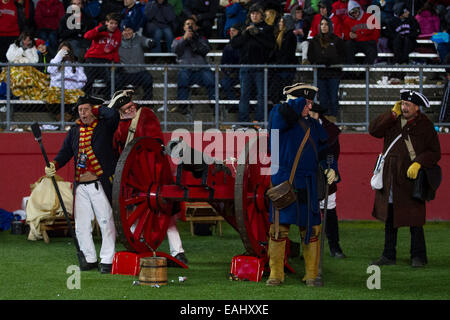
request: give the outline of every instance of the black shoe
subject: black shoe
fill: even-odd
[[[105,274],[110,274],[112,270],[112,264],[106,264],[100,263],[99,268],[100,273]]]
[[[412,258],[411,265],[414,268],[419,268],[424,267],[426,263],[421,259],[417,257],[413,257],[415,258]]]
[[[93,269],[97,269],[98,267],[98,262],[90,263],[89,263],[85,261],[81,263],[80,264],[80,270],[83,271],[87,271]]]
[[[174,257],[183,263],[187,265],[188,263],[188,261],[184,253],[180,253],[175,256]],[[181,267],[180,265],[172,260],[168,259],[167,262],[167,267]]]
[[[185,255],[184,252],[178,254],[174,257],[179,260],[185,264],[188,264],[188,260]]]
[[[330,249],[330,256],[338,259],[345,259],[346,257],[347,256],[343,253],[341,248],[337,248],[339,249]]]
[[[376,260],[371,262],[370,265],[375,265],[379,266],[384,265],[395,265],[397,261],[389,259],[382,255],[379,259]]]

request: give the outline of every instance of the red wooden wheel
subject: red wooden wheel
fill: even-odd
[[[168,160],[160,144],[155,139],[147,137],[140,137],[130,142],[124,150],[119,159],[115,173],[113,187],[113,210],[117,234],[119,239],[127,249],[140,253],[152,251],[156,251],[166,235],[172,212],[172,202],[162,200],[158,195],[160,186],[173,183],[173,178]]]
[[[255,137],[246,145],[245,149],[241,154],[238,161],[235,183],[235,213],[237,228],[248,254],[260,257],[267,257],[267,250],[269,227],[269,204],[265,196],[266,191],[270,185],[270,175],[268,175],[270,165],[268,155],[258,149],[258,141],[264,137]]]

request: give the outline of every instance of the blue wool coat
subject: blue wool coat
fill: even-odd
[[[326,156],[328,153],[328,147],[327,142],[328,136],[326,131],[318,121],[309,117],[307,118],[302,118],[301,113],[306,103],[305,98],[298,98],[294,100],[290,100],[286,103],[291,109],[294,122],[290,124],[286,121],[286,114],[280,113],[280,109],[284,104],[277,104],[272,110],[269,116],[269,125],[271,153],[271,180],[273,187],[289,179],[291,169],[295,159],[296,154],[306,132],[295,119],[296,115],[305,124],[311,128],[310,135],[316,146],[321,165],[326,169]],[[309,140],[305,145],[301,155],[294,178],[293,185],[296,190],[306,190],[307,200],[303,202],[298,201],[281,210],[279,214],[280,224],[294,224],[300,227],[306,228],[306,232],[305,243],[309,243],[309,239],[311,234],[312,226],[320,225],[321,221],[319,202],[317,198],[317,193],[316,172],[318,164],[318,160],[312,144]],[[274,220],[274,209],[270,203],[270,222]],[[335,162],[330,166],[337,172],[337,167]],[[278,143],[275,141],[278,133]]]

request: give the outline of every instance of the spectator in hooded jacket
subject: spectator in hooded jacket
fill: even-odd
[[[161,43],[163,36],[166,44],[167,52],[170,52],[172,42],[174,37],[173,33],[176,27],[176,16],[174,8],[165,0],[155,0],[147,3],[145,6],[145,16],[147,20],[145,26],[147,35],[152,38],[155,46],[152,50],[152,52],[157,53],[162,52]]]
[[[351,64],[355,64],[355,54],[362,51],[365,55],[364,64],[373,64],[377,56],[377,42],[380,35],[380,31],[376,26],[374,16],[363,11],[360,5],[355,0],[350,0],[348,4],[348,15],[344,21],[344,40],[346,40],[346,53],[347,63]]]
[[[320,1],[318,5],[319,9],[319,13],[315,15],[311,24],[310,32],[308,34],[308,39],[314,38],[320,31],[320,23],[323,17],[329,17],[333,24],[333,31],[338,37],[343,38],[343,34],[342,25],[340,20],[337,16],[332,14],[329,6],[326,1]]]
[[[122,10],[121,14],[120,29],[123,30],[124,26],[130,26],[134,30],[140,34],[142,34],[142,31],[145,26],[146,20],[144,13],[144,5],[138,2],[136,4],[136,0],[124,0],[124,4],[125,8]]]
[[[196,23],[199,29],[198,32],[202,35],[209,39],[211,36],[212,28],[214,24],[214,20],[219,9],[219,0],[187,0],[184,4],[183,12],[186,17],[192,17]]]
[[[276,45],[273,54],[273,64],[280,65],[294,65],[298,64],[298,60],[296,56],[297,41],[296,36],[293,32],[294,28],[294,21],[290,15],[282,16],[278,24],[278,32],[276,35]],[[283,97],[283,88],[293,83],[296,70],[291,68],[278,68],[270,70],[272,74],[270,84],[269,95],[273,105],[279,104]]]
[[[35,21],[37,30],[37,37],[49,43],[49,47],[53,52],[57,52],[58,42],[57,32],[59,25],[59,23],[65,14],[64,6],[61,1],[57,0],[38,0],[36,7],[35,14]]]
[[[336,122],[336,120],[338,109],[338,92],[342,69],[337,67],[329,67],[332,65],[343,64],[345,59],[342,53],[345,51],[344,41],[338,37],[333,32],[333,25],[330,19],[323,16],[320,25],[320,31],[310,42],[308,52],[308,57],[312,64],[317,64],[324,65],[327,67],[318,69],[318,76],[317,85],[319,89],[319,98],[321,106],[327,109],[325,116],[332,122]]]
[[[58,34],[60,42],[65,41],[69,42],[73,50],[73,54],[77,57],[78,61],[83,62],[85,54],[90,45],[90,41],[84,38],[84,34],[89,30],[93,29],[95,26],[94,20],[89,16],[84,13],[84,4],[83,0],[71,0],[71,5],[68,9],[68,13],[62,18],[59,24]],[[77,12],[81,15],[79,23],[72,26],[68,21],[73,21],[73,15],[78,13]]]
[[[121,33],[119,29],[120,14],[115,13],[111,13],[106,16],[105,24],[101,24],[85,33],[84,38],[91,41],[91,45],[85,55],[85,63],[98,63],[102,64],[107,63],[119,63],[119,49],[121,41]],[[103,79],[107,84],[106,88],[110,89],[110,75],[109,68],[99,67],[86,67],[85,71],[88,79],[84,88],[84,90],[89,96],[92,90],[92,85],[95,79]],[[105,95],[107,91],[103,90],[101,94]]]
[[[416,20],[410,15],[410,11],[404,3],[399,3],[394,6],[394,16],[389,27],[391,38],[390,36],[394,57],[394,63],[400,64],[409,62],[409,54],[415,49],[417,36],[420,34],[420,27]]]
[[[270,54],[275,47],[275,40],[273,28],[266,24],[264,20],[264,13],[262,7],[258,4],[253,4],[249,10],[249,20],[242,33],[234,38],[230,41],[232,47],[240,50],[240,64],[267,64],[270,58]],[[249,103],[250,99],[256,87],[256,92],[257,102],[255,120],[260,122],[264,120],[264,71],[260,68],[240,68],[240,79],[241,93],[239,105],[239,122],[250,122]]]

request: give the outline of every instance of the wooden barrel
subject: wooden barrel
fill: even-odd
[[[140,260],[139,283],[143,285],[159,285],[159,286],[163,285],[167,285],[167,259],[164,257],[147,257],[145,258],[141,258]]]

